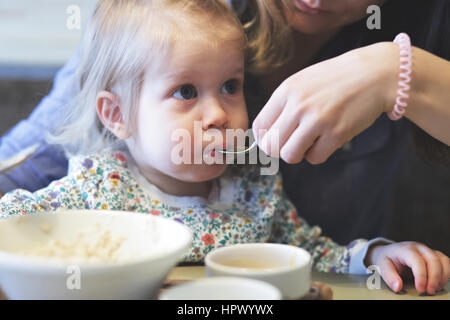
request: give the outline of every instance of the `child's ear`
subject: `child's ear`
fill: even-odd
[[[106,128],[110,130],[117,138],[124,140],[131,136],[127,127],[123,120],[120,105],[120,100],[112,93],[108,91],[102,91],[97,94],[97,113],[100,120]]]

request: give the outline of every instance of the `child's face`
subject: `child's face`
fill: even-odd
[[[128,147],[143,174],[155,171],[179,180],[195,182],[205,181],[221,175],[226,168],[226,164],[194,164],[194,156],[200,154],[220,136],[225,143],[225,129],[248,129],[248,119],[243,91],[244,71],[244,52],[234,42],[225,42],[213,47],[205,41],[196,41],[190,46],[175,46],[170,55],[162,59],[157,67],[147,69],[142,87],[136,116],[133,120],[135,128],[132,138],[127,140]],[[183,146],[190,150],[190,162],[179,164],[174,162],[174,150],[182,141],[177,133],[181,128],[184,133],[189,133],[188,140]],[[201,135],[195,138],[194,127],[195,122]],[[216,147],[223,148],[223,143]],[[174,133],[178,138],[172,139]]]

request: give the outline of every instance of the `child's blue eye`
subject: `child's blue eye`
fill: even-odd
[[[222,86],[221,91],[221,93],[233,95],[231,94],[235,94],[238,88],[238,80],[229,80]]]
[[[178,99],[187,100],[194,99],[196,96],[197,98],[197,92],[194,86],[192,85],[182,85],[172,96]]]

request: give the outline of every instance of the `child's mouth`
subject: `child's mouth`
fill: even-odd
[[[217,145],[213,147],[209,150],[204,150],[206,151],[205,154],[206,155],[211,158],[218,159],[219,159],[225,156],[225,154],[220,151],[227,150],[227,146],[225,143],[222,145]]]
[[[224,141],[223,145],[218,145],[212,148],[212,149],[209,154],[213,157],[217,156],[215,155],[217,154],[222,155],[222,152],[220,151],[226,151],[228,147],[228,146]]]

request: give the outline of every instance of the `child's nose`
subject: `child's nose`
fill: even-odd
[[[203,130],[207,130],[211,128],[215,128],[222,129],[227,127],[228,121],[228,116],[221,104],[219,100],[211,99],[205,103],[204,107],[202,123],[203,123]]]

